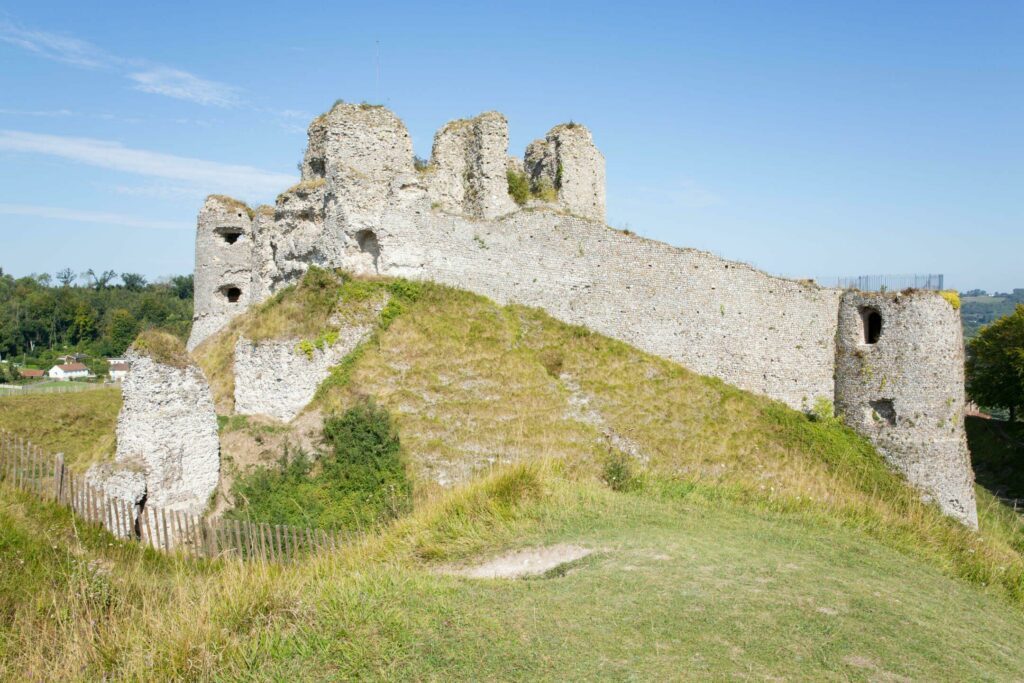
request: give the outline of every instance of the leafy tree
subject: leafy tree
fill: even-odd
[[[968,343],[967,378],[967,390],[972,400],[983,406],[1009,409],[1011,422],[1015,419],[1017,408],[1024,406],[1024,304],[1018,304],[1014,313],[982,328],[978,335]]]
[[[71,329],[71,336],[74,342],[78,342],[90,340],[95,336],[97,329],[97,321],[95,311],[85,303],[81,302],[77,306],[75,310],[74,317]]]
[[[125,288],[131,291],[140,291],[145,288],[147,284],[147,280],[142,274],[134,273],[122,273],[121,278]]]
[[[72,285],[77,278],[74,272],[71,268],[64,268],[56,273],[56,279],[60,282],[62,287],[68,287]]]
[[[112,280],[117,277],[117,272],[110,270],[104,271],[98,275],[93,269],[88,269],[83,275],[83,279],[88,279],[92,280],[92,285],[97,291],[101,291],[107,288]]]
[[[194,275],[188,275],[184,276],[173,276],[170,281],[175,292],[179,299],[192,299],[194,294]]]
[[[106,336],[109,340],[111,347],[111,354],[120,355],[131,345],[139,331],[139,324],[131,312],[125,309],[116,309],[111,312],[107,325]]]

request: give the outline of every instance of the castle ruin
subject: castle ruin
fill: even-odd
[[[732,384],[806,411],[823,397],[833,402],[846,423],[872,440],[889,462],[949,514],[971,526],[977,526],[972,474],[963,424],[963,348],[959,312],[935,292],[867,293],[820,287],[814,283],[773,276],[746,265],[614,230],[605,224],[605,162],[584,125],[561,124],[528,146],[523,159],[508,156],[508,121],[496,111],[446,124],[435,136],[429,165],[416,164],[406,125],[385,107],[340,103],[311,123],[300,183],[280,194],[275,205],[252,210],[234,199],[211,195],[199,213],[196,245],[195,314],[190,350],[247,308],[300,279],[311,264],[355,273],[431,280],[488,296],[498,302],[538,306],[564,322],[581,325]],[[512,198],[509,177],[524,178],[536,191],[533,196]]]

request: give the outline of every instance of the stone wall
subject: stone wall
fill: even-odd
[[[219,481],[220,459],[217,419],[208,382],[196,366],[178,368],[158,362],[131,349],[127,354],[132,361],[132,370],[123,381],[123,403],[117,425],[117,447],[114,462],[94,465],[86,474],[87,481],[112,497],[127,501],[133,506],[136,520],[146,507],[152,506],[166,510],[202,515]]]
[[[848,292],[843,296],[839,312],[836,396],[836,408],[847,424],[870,439],[893,465],[949,515],[977,528],[977,514],[973,486],[974,480],[964,428],[964,364],[962,330],[958,312],[941,296],[933,292],[887,293]]]
[[[374,325],[340,327],[336,342],[321,349],[313,348],[309,354],[300,349],[300,339],[273,340],[256,343],[240,337],[234,351],[235,401],[235,412],[244,415],[265,415],[287,422],[295,418],[312,399],[320,383],[328,377],[331,367],[336,365],[372,333]]]
[[[552,128],[544,139],[533,141],[526,149],[524,164],[527,174],[534,185],[543,184],[551,187],[557,191],[558,205],[578,216],[603,223],[605,219],[605,162],[603,156],[594,144],[591,133],[585,126],[575,123],[566,123]]]
[[[430,166],[427,170],[432,202],[451,213],[460,213],[485,219],[491,219],[511,213],[518,208],[508,194],[507,166],[508,152],[508,125],[505,117],[496,112],[487,112],[474,118],[454,121],[447,124],[435,135]]]
[[[541,307],[565,322],[583,325],[747,390],[775,398],[797,409],[808,408],[820,397],[861,406],[866,395],[848,349],[836,349],[838,331],[842,291],[773,276],[740,263],[615,231],[604,224],[604,162],[585,127],[573,123],[558,126],[528,147],[522,167],[533,177],[558,186],[558,202],[507,212],[499,178],[521,163],[507,155],[507,123],[494,112],[444,127],[435,138],[433,168],[419,173],[413,167],[411,142],[403,123],[386,109],[341,104],[312,124],[301,184],[281,196],[274,210],[258,210],[250,270],[256,301],[297,280],[311,263],[358,273],[432,280],[477,292],[497,300]],[[934,358],[933,365],[947,368],[947,382],[917,385],[922,379],[910,371],[891,373],[891,390],[929,420],[954,420],[947,439],[902,422],[883,434],[861,418],[850,423],[874,440],[914,483],[944,499],[943,508],[971,524],[974,507],[964,491],[963,467],[912,467],[906,455],[915,439],[928,439],[915,455],[950,464],[962,456],[960,414],[964,397],[951,386],[962,379],[962,349],[956,311],[932,308],[934,296],[914,314],[899,315],[889,337],[901,340],[891,365],[906,364],[907,354]],[[208,287],[197,291],[197,311],[208,309],[198,298],[210,296]],[[198,243],[209,229],[201,213]]]
[[[251,281],[253,266],[253,229],[248,207],[236,200],[219,196],[209,196],[205,202],[198,216],[196,244],[196,266],[194,276],[195,305],[193,326],[188,345],[189,351],[214,333],[240,312],[244,311],[251,300]]]

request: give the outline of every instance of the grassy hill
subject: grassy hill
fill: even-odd
[[[76,529],[66,513],[0,489],[0,670],[0,678],[18,678],[44,670],[52,677],[276,679],[508,679],[651,678],[1018,679],[1024,677],[1024,525],[980,487],[980,534],[969,532],[920,501],[865,441],[826,415],[817,420],[525,307],[507,306],[437,285],[351,280],[321,271],[242,318],[195,352],[218,396],[227,479],[273,463],[288,449],[318,450],[321,421],[369,397],[391,413],[414,486],[414,511],[355,546],[288,567],[176,562]],[[353,316],[362,320],[386,296],[374,335],[336,368],[305,413],[289,424],[233,415],[231,354],[236,334],[316,341]],[[504,550],[554,542],[581,544],[597,552],[564,572],[534,580],[477,580],[444,575],[438,570]]]

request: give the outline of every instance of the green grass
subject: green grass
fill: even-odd
[[[179,562],[140,553],[94,532],[75,531],[67,514],[0,487],[0,604],[6,617],[0,624],[0,677],[65,679],[314,680],[470,680],[719,679],[876,680],[903,677],[919,680],[1015,680],[1024,676],[1023,613],[994,594],[949,577],[935,567],[881,544],[870,535],[798,513],[760,510],[720,498],[710,486],[680,490],[651,483],[634,493],[616,493],[596,482],[570,479],[559,466],[515,465],[430,502],[408,518],[357,546],[285,568]],[[471,561],[504,548],[568,541],[594,549],[597,554],[547,578],[528,580],[475,580],[439,574],[441,564]]]
[[[121,389],[111,388],[63,394],[37,394],[0,398],[0,428],[25,438],[50,453],[64,453],[66,464],[73,470],[83,472],[91,463],[112,459],[115,451],[115,428],[121,405]]]
[[[221,381],[230,383],[230,337],[244,325],[274,335],[288,334],[297,320],[305,338],[314,338],[333,317],[387,292],[390,304],[377,314],[377,331],[326,381],[310,409],[291,426],[222,414],[226,458],[233,436],[284,439],[305,418],[341,413],[369,397],[388,409],[398,429],[415,490],[413,512],[350,548],[290,567],[176,562],[126,549],[101,534],[76,532],[68,515],[0,488],[0,615],[0,679],[49,678],[276,680],[400,679],[425,680],[709,679],[1018,680],[1024,677],[1024,525],[983,488],[978,489],[981,533],[970,532],[922,502],[866,441],[833,420],[817,420],[539,312],[436,286],[380,281],[339,285],[373,296],[344,298],[336,281],[320,291],[284,292],[208,346],[229,360],[213,366]],[[479,581],[440,574],[442,565],[474,561],[500,551],[550,542],[582,544],[598,551],[590,558],[544,579]],[[968,422],[976,457],[1012,472],[1010,451]],[[42,405],[18,421],[25,428],[39,422],[51,407]],[[25,577],[9,576],[30,553],[36,559]],[[41,398],[77,402],[93,393]]]
[[[1021,526],[994,501],[982,500],[980,536],[966,530],[929,505],[890,468],[868,442],[834,420],[814,420],[775,401],[753,395],[579,327],[564,325],[541,311],[517,306],[499,306],[483,297],[432,284],[416,286],[416,296],[392,298],[404,302],[371,339],[343,361],[321,387],[306,414],[339,414],[368,396],[389,410],[399,430],[419,504],[429,501],[444,486],[468,481],[496,466],[551,459],[563,461],[576,476],[598,478],[616,451],[630,452],[640,473],[678,486],[710,486],[721,499],[771,511],[799,511],[816,519],[865,532],[891,547],[931,562],[946,573],[1002,592],[1013,602],[1024,602],[1024,565]],[[294,441],[309,440],[299,419]],[[372,286],[407,287],[374,281]],[[232,446],[224,446],[225,456],[233,458]]]

